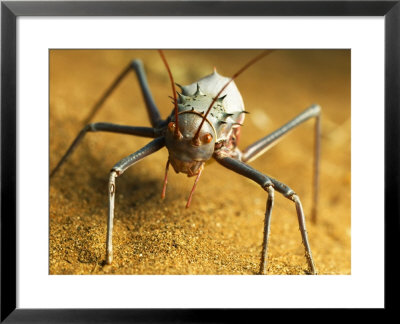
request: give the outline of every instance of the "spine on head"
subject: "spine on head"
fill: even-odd
[[[275,50],[265,50],[246,64],[232,76],[230,80],[225,84],[213,99],[204,116],[195,135],[192,140],[194,145],[198,145],[200,143],[199,138],[200,131],[206,119],[214,104],[218,99],[222,93],[232,81],[236,78],[243,72],[252,65],[265,56],[266,56],[273,52]]]

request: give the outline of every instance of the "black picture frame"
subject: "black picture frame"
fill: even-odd
[[[400,150],[399,139],[400,115],[399,111],[400,93],[400,0],[393,1],[127,1],[121,2],[99,1],[2,1],[1,6],[1,322],[14,323],[46,322],[50,323],[125,322],[232,322],[238,321],[237,310],[218,309],[210,311],[182,309],[178,310],[130,309],[20,309],[16,307],[17,294],[16,289],[16,194],[17,190],[16,177],[16,53],[16,43],[17,39],[16,20],[19,16],[382,16],[385,20],[385,189],[385,309],[391,309],[395,302],[388,296],[395,296],[394,290],[398,281],[391,265],[398,254],[391,240],[399,234],[399,160]],[[371,180],[371,186],[366,193],[372,197],[375,190],[383,190],[374,186],[373,169],[370,174],[366,174]],[[247,310],[258,313],[266,310]],[[266,316],[263,314],[252,314],[252,316]]]

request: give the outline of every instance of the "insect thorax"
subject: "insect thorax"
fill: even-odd
[[[239,127],[244,121],[244,104],[241,95],[234,82],[231,82],[221,94],[214,104],[207,116],[207,121],[214,127],[216,134],[216,143],[228,139],[233,129]],[[230,78],[224,77],[215,72],[193,83],[186,86],[180,86],[182,91],[178,99],[178,112],[193,111],[204,116],[214,98],[218,93],[230,80]]]

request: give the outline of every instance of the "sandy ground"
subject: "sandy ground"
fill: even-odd
[[[104,265],[108,198],[107,187],[109,170],[118,161],[148,143],[150,139],[107,133],[89,133],[67,163],[50,181],[50,230],[49,273],[55,274],[256,274],[259,269],[266,195],[260,187],[251,181],[224,168],[214,161],[207,165],[200,180],[190,208],[184,209],[194,179],[170,170],[166,199],[160,198],[167,155],[165,148],[127,170],[117,181],[116,211],[114,231],[114,261],[112,265]],[[323,110],[320,203],[317,225],[310,222],[314,123],[309,120],[265,154],[251,163],[253,167],[284,182],[297,192],[303,202],[312,252],[319,274],[351,274],[351,207],[350,94],[350,50],[292,50],[275,52],[252,67],[237,79],[236,83],[241,92],[248,111],[239,146],[243,148],[282,125],[313,103],[321,104]],[[50,169],[54,167],[80,130],[91,107],[111,82],[133,58],[142,58],[153,94],[163,117],[171,112],[171,89],[166,71],[157,51],[113,50],[53,50],[50,54]],[[294,204],[277,193],[272,218],[268,262],[268,274],[307,274],[307,269]],[[177,83],[188,84],[211,72],[215,65],[221,75],[230,76],[260,51],[183,50],[165,52]],[[136,78],[131,72],[93,120],[140,126],[150,126]]]

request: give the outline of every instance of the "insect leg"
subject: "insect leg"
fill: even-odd
[[[299,125],[311,118],[315,117],[315,129],[314,166],[313,189],[313,200],[311,216],[313,223],[315,223],[317,218],[318,195],[319,185],[319,174],[321,130],[321,108],[317,105],[313,105],[307,109],[290,121],[270,134],[262,138],[249,146],[243,151],[242,158],[242,162],[249,162],[257,158],[268,150],[287,134]]]
[[[106,260],[107,264],[111,264],[113,259],[112,244],[113,222],[114,216],[115,194],[116,190],[115,179],[123,173],[127,169],[150,154],[154,153],[160,149],[165,146],[165,141],[164,137],[160,137],[155,139],[141,149],[119,161],[111,170],[109,178],[108,192],[109,198],[109,207],[107,227],[106,254]]]
[[[265,175],[251,167],[245,163],[236,159],[226,156],[214,154],[214,158],[222,165],[229,169],[246,177],[258,183],[262,188],[268,192],[268,198],[267,202],[264,226],[264,234],[263,245],[260,268],[260,274],[263,274],[266,268],[267,251],[270,225],[270,220],[274,197],[274,189],[295,203],[299,226],[301,232],[303,244],[305,248],[305,255],[309,266],[309,270],[312,274],[316,274],[316,270],[314,264],[307,234],[303,209],[299,198],[292,189],[277,180]]]
[[[146,75],[142,61],[136,59],[131,62],[131,65],[135,72],[139,82],[146,105],[150,121],[152,126],[157,127],[162,121],[162,117],[161,119],[160,113],[155,103],[149,87],[147,81]]]
[[[108,123],[92,123],[85,126],[80,132],[70,146],[55,168],[54,168],[50,174],[51,178],[72,153],[84,137],[87,132],[94,132],[101,131],[126,134],[153,138],[157,136],[157,132],[156,129],[148,127],[137,127],[120,125]]]
[[[160,114],[152,96],[150,89],[147,82],[146,74],[144,70],[143,63],[139,60],[134,60],[127,66],[123,70],[106,90],[96,103],[94,105],[90,111],[83,124],[88,124],[99,110],[105,101],[113,92],[129,72],[133,69],[135,72],[140,85],[147,109],[150,120],[153,127],[157,127],[161,120],[162,120]]]

